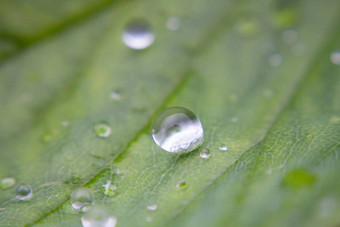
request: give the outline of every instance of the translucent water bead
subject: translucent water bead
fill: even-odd
[[[157,117],[153,124],[152,132],[152,136],[155,143],[163,149],[168,152],[173,153],[189,152],[197,148],[202,144],[203,140],[204,132],[203,127],[200,120],[194,113],[187,109],[182,107],[173,107],[165,110]]]

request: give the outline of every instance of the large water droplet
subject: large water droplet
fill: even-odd
[[[155,211],[157,208],[157,204],[151,204],[147,206],[147,209],[153,211]]]
[[[189,152],[195,149],[202,144],[204,132],[203,131],[203,127],[199,119],[195,114],[188,110],[184,108],[180,107],[173,107],[165,110],[158,116],[154,122],[152,132],[152,136],[155,143],[163,149],[168,152],[174,153],[185,152]]]
[[[333,64],[340,65],[340,51],[333,51],[335,52],[331,53],[330,59]]]
[[[138,49],[138,50],[147,48],[148,47],[153,43],[154,39],[154,35],[151,30],[149,26],[145,21],[141,20],[134,20],[127,25],[123,33],[122,38],[123,41],[125,45],[132,49]]]
[[[222,144],[219,148],[219,150],[223,151],[227,151],[228,149],[228,147],[226,145]]]
[[[97,136],[102,138],[106,138],[111,135],[112,130],[110,126],[106,124],[103,123],[95,125],[94,129]]]
[[[15,183],[16,182],[14,178],[4,178],[0,180],[0,189],[6,189],[12,187]]]
[[[174,31],[178,30],[179,29],[181,25],[181,21],[179,20],[180,19],[174,16],[170,16],[167,20],[166,22],[166,26],[169,30]]]
[[[208,149],[203,149],[200,153],[200,157],[206,159],[208,159],[210,157],[210,153]]]
[[[81,188],[74,189],[71,194],[70,197],[70,201],[73,208],[77,210],[82,209],[87,206],[93,204],[94,200],[94,196],[93,193],[90,189],[83,187],[79,187]]]
[[[83,227],[112,227],[116,226],[117,222],[117,218],[112,215],[108,213],[107,209],[104,208],[99,206],[94,206],[90,208],[89,209],[81,218],[81,220]]]
[[[108,180],[105,185],[102,185],[102,189],[101,191],[107,196],[112,197],[116,195],[117,194],[116,187],[116,186],[111,184],[111,180]]]
[[[15,198],[18,200],[22,200],[21,201],[30,199],[32,196],[33,195],[31,186],[27,184],[20,184],[16,189],[16,194]]]

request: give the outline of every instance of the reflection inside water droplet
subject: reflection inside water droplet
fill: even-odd
[[[106,124],[103,123],[95,125],[94,129],[97,136],[102,138],[106,138],[111,135],[112,130],[110,126]]]
[[[162,112],[156,119],[153,124],[152,135],[154,142],[163,149],[168,152],[174,153],[185,152],[189,152],[195,149],[202,144],[203,140],[203,127],[199,119],[195,114],[188,110],[184,108],[180,107],[172,107],[174,108],[169,108]]]
[[[29,200],[32,196],[33,194],[31,186],[27,184],[20,184],[16,189],[16,194],[15,198],[18,200],[22,200],[21,201],[25,200]]]
[[[140,50],[148,47],[153,43],[154,39],[154,35],[151,30],[149,26],[145,21],[141,20],[134,20],[129,23],[126,27],[123,33],[122,38],[123,41],[125,45],[132,49]]]
[[[180,189],[184,189],[186,187],[186,183],[185,180],[183,180],[179,181],[176,185],[176,187]]]
[[[227,151],[228,149],[229,148],[225,145],[221,145],[219,148],[219,150],[223,151]]]
[[[204,159],[208,159],[210,157],[210,153],[208,149],[203,149],[200,153],[200,157]]]
[[[153,211],[155,211],[157,209],[157,205],[155,204],[151,204],[147,206],[147,209]]]
[[[116,187],[116,186],[111,184],[111,180],[108,180],[105,185],[102,185],[102,189],[101,191],[107,196],[111,197],[116,195],[117,194]]]
[[[89,189],[84,187],[80,187],[72,191],[71,195],[70,196],[70,201],[73,208],[77,210],[82,209],[86,206],[93,204],[94,200],[94,196],[92,191]]]

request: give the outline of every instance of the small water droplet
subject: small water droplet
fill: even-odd
[[[81,218],[81,220],[83,227],[115,227],[117,223],[117,218],[110,214],[108,212],[104,207],[96,206],[92,206]]]
[[[179,29],[181,25],[181,23],[180,19],[174,16],[171,16],[167,19],[166,24],[167,29],[172,30],[170,31],[175,31]]]
[[[148,216],[147,218],[146,216],[146,221],[148,222],[152,222],[152,217]]]
[[[283,184],[286,186],[293,188],[300,188],[313,185],[314,184],[316,180],[316,176],[312,173],[310,172],[306,169],[300,168],[301,169],[296,169],[289,172],[284,176],[283,180]]]
[[[201,145],[203,141],[203,127],[199,119],[195,114],[188,110],[184,108],[180,107],[173,107],[165,110],[157,117],[153,124],[152,132],[152,136],[155,143],[163,149],[168,152],[172,153],[189,152],[195,149]]]
[[[16,182],[14,178],[2,178],[0,181],[0,189],[6,189],[12,187],[15,183]]]
[[[21,201],[25,200],[29,200],[32,196],[33,194],[31,186],[27,184],[20,184],[16,189],[16,194],[15,198],[18,200],[22,200]]]
[[[121,92],[117,90],[112,90],[110,94],[111,99],[116,100],[120,100],[121,98]]]
[[[318,211],[319,216],[324,217],[329,216],[333,212],[335,211],[337,206],[336,199],[333,197],[325,197],[320,200],[318,204]]]
[[[285,164],[281,163],[278,167],[278,169],[280,169],[284,168]]]
[[[263,95],[266,97],[270,97],[274,94],[273,93],[270,89],[266,89],[263,91]]]
[[[140,50],[148,47],[153,43],[154,39],[154,35],[151,30],[149,26],[149,24],[142,20],[134,20],[129,23],[126,27],[123,33],[122,38],[123,41],[125,45],[132,49]]]
[[[80,187],[73,190],[70,196],[70,201],[73,208],[77,210],[81,209],[83,212],[83,208],[89,205],[92,205],[94,201],[94,197],[93,192],[89,189],[84,187]]]
[[[147,206],[147,209],[153,211],[155,211],[157,208],[157,204],[151,204]]]
[[[226,145],[222,144],[219,148],[219,150],[223,151],[227,151],[228,149],[228,147]]]
[[[112,130],[110,126],[106,124],[103,123],[95,125],[94,129],[97,136],[102,138],[106,138],[111,135]]]
[[[233,117],[232,119],[231,117],[231,122],[234,123],[238,122],[238,118],[237,117]]]
[[[282,55],[279,53],[275,52],[275,53],[270,54],[268,58],[268,60],[271,66],[276,67],[280,66],[282,64],[283,58],[282,60]]]
[[[273,169],[271,168],[267,170],[267,174],[270,175],[272,174]]]
[[[176,187],[180,189],[184,189],[186,187],[186,183],[185,180],[183,180],[179,181],[176,185]]]
[[[204,159],[208,159],[210,157],[210,153],[208,149],[203,149],[200,153],[200,157]]]
[[[298,32],[294,29],[287,29],[282,32],[282,38],[283,42],[287,43],[288,44],[292,44],[298,41]]]
[[[330,58],[330,59],[333,64],[340,65],[340,51],[335,51],[331,53]]]
[[[63,121],[61,122],[63,123],[61,123],[63,127],[68,127],[69,125],[69,121],[65,121],[67,120]]]
[[[101,191],[107,196],[112,197],[116,195],[117,194],[116,187],[116,186],[111,184],[111,180],[108,180],[105,185],[102,185],[102,189]]]

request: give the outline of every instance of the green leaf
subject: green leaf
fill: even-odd
[[[81,214],[72,210],[69,200],[71,190],[84,185],[95,193],[95,203],[103,205],[118,219],[118,226],[339,226],[340,197],[339,166],[340,67],[330,61],[330,53],[340,49],[339,3],[335,0],[317,1],[227,1],[223,0],[169,1],[112,2],[108,1],[65,1],[57,2],[36,0],[30,5],[6,0],[0,18],[0,43],[7,48],[0,49],[3,58],[0,64],[0,178],[13,177],[19,183],[31,184],[34,196],[28,201],[14,200],[15,187],[0,190],[0,226],[81,226]],[[188,154],[180,155],[165,152],[152,141],[150,128],[153,120],[163,109],[172,106],[183,106],[197,114],[203,123],[205,135],[202,147]],[[156,38],[154,43],[146,50],[136,51],[128,49],[120,39],[125,25],[134,18],[142,18],[150,23]],[[164,24],[171,15],[182,20],[179,31],[169,31]],[[202,149],[209,149],[211,156],[203,160],[199,154]],[[110,98],[112,91],[120,91],[120,100]],[[219,150],[220,145],[227,145],[228,151]],[[110,126],[111,134],[105,137],[107,131]],[[45,21],[41,15],[50,16]],[[103,190],[109,185],[111,191]],[[177,187],[178,182],[186,187]]]

